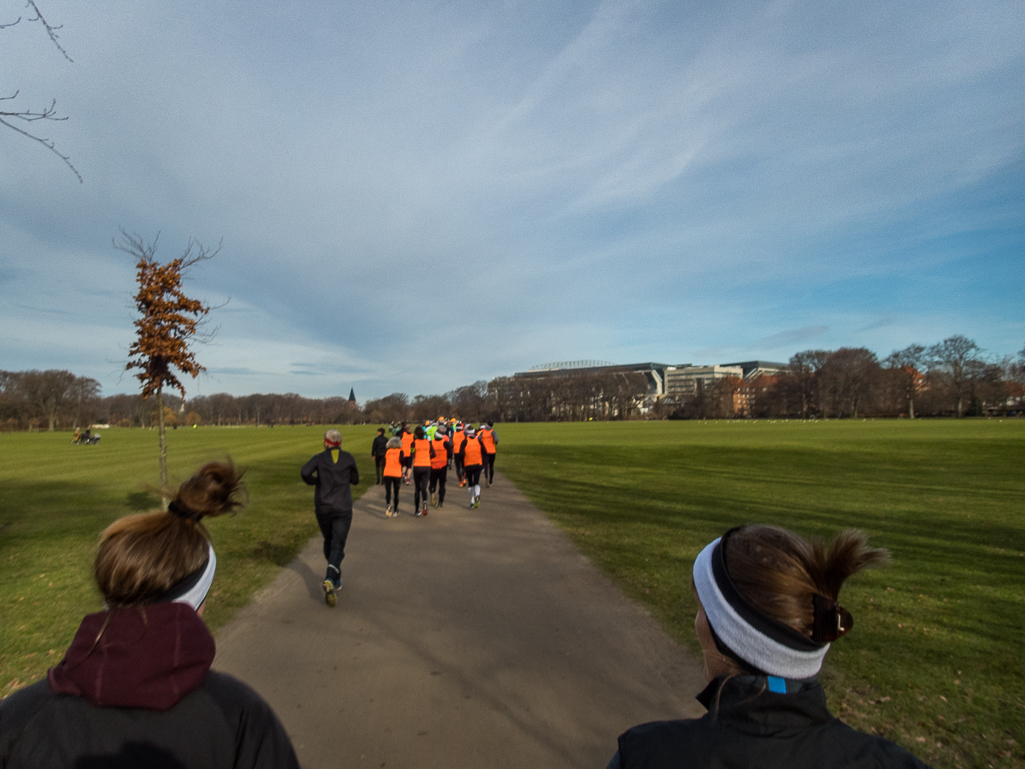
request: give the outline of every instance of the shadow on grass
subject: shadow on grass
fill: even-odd
[[[250,558],[257,561],[267,562],[272,563],[280,567],[286,567],[296,557],[295,548],[291,542],[272,542],[264,540],[256,544],[250,552]]]
[[[144,512],[158,510],[161,508],[161,498],[153,492],[147,491],[130,492],[126,496],[125,505],[131,510],[135,512]]]

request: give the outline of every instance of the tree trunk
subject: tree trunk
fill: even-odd
[[[164,406],[162,394],[162,388],[158,388],[157,393],[158,420],[159,450],[160,484],[164,510],[167,510],[170,500],[168,496],[168,480],[166,454],[166,444],[165,421]]]
[[[914,404],[914,398],[913,396],[909,398],[909,419],[915,419]]]

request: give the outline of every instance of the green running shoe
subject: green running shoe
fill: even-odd
[[[337,595],[336,588],[332,580],[326,579],[323,583],[323,588],[325,595],[326,604],[330,607],[334,607],[337,602]]]

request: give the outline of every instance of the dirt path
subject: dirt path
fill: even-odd
[[[382,486],[371,488],[358,503],[342,570],[343,587],[337,608],[326,608],[320,586],[325,566],[319,537],[219,635],[215,668],[232,673],[256,688],[273,706],[291,735],[304,768],[348,767],[399,768],[604,767],[615,750],[617,736],[628,727],[649,720],[698,715],[702,710],[692,697],[705,685],[697,663],[579,554],[572,544],[507,480],[497,475],[494,487],[485,490],[479,510],[468,510],[465,490],[452,489],[444,508],[419,519],[411,516],[412,487],[402,487],[403,517],[385,518]]]

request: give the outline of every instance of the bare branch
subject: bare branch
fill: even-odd
[[[39,143],[56,155],[65,163],[78,179],[80,183],[84,183],[82,176],[71,162],[69,157],[57,151],[52,140],[42,138],[21,129],[0,117],[0,123],[30,139]],[[6,115],[7,113],[0,113]]]
[[[62,25],[54,26],[48,23],[41,13],[34,0],[27,0],[26,7],[30,7],[36,14],[35,18],[28,19],[32,22],[38,21],[43,25],[46,30],[48,35],[55,46],[69,62],[74,62],[58,41],[58,36],[55,32],[63,27]]]
[[[17,127],[8,120],[16,119],[26,122],[41,120],[64,121],[68,117],[57,117],[55,110],[55,99],[48,108],[42,111],[27,110],[7,111],[0,110],[0,123],[20,134],[40,144],[61,159],[75,175],[80,183],[84,183],[84,179],[71,162],[69,156],[63,154],[56,149],[53,141]],[[63,27],[50,24],[42,14],[35,0],[26,0],[26,8],[30,8],[35,13],[34,17],[27,18],[28,22],[39,22],[45,29],[54,46],[59,50],[66,60],[73,63],[71,58],[59,42],[57,31]],[[14,26],[22,20],[20,16],[13,22],[0,25],[0,30]],[[16,98],[20,92],[16,92],[10,97],[0,97],[0,101],[11,101]]]
[[[120,245],[116,240],[112,239],[112,244],[115,249],[123,251],[138,260],[153,261],[155,255],[160,234],[159,231],[150,243],[146,243],[142,237],[136,233],[130,233],[121,226],[119,229],[122,237],[122,242]]]

